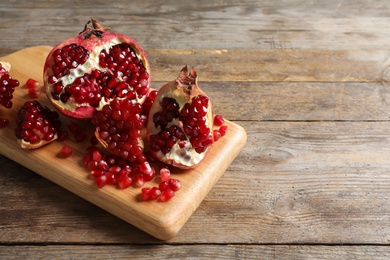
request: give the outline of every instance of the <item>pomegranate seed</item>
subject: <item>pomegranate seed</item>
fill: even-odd
[[[35,80],[30,78],[30,79],[27,80],[26,84],[27,90],[28,88],[28,93],[30,97],[30,98],[34,99],[39,97],[40,93],[39,88],[39,83]]]
[[[58,136],[57,141],[61,141],[59,142],[66,140],[68,137],[68,132],[65,130],[61,130],[61,128],[58,132]]]
[[[222,116],[217,114],[217,115],[214,116],[214,125],[217,126],[222,126],[224,123],[225,122],[223,117]]]
[[[77,142],[81,142],[85,140],[87,136],[86,133],[82,132],[77,132],[79,133],[76,133],[75,132],[74,137]]]
[[[106,175],[106,183],[109,184],[115,184],[117,181],[115,174],[115,173],[110,172],[106,172],[105,177]]]
[[[132,178],[128,176],[126,176],[118,180],[118,186],[120,189],[124,189],[130,187],[132,183]]]
[[[142,173],[138,174],[135,177],[134,185],[137,187],[141,187],[143,186],[145,182],[144,177]]]
[[[148,173],[143,173],[144,179],[145,182],[153,180],[153,179],[155,176],[155,169],[152,167],[150,172]]]
[[[106,175],[100,175],[102,176],[95,177],[95,182],[99,188],[101,188],[106,185]]]
[[[78,132],[79,130],[79,125],[76,123],[72,121],[68,123],[68,128],[70,131],[70,132],[74,134]]]
[[[141,197],[143,201],[147,201],[150,197],[150,192],[152,188],[146,187],[144,188],[142,188],[141,191]]]
[[[163,181],[165,182],[160,182],[159,187],[160,190],[163,191],[169,188],[169,182],[167,181]]]
[[[161,168],[160,171],[160,176],[161,182],[169,181],[170,179],[171,172],[170,171],[168,168]]]
[[[152,199],[156,199],[160,196],[161,192],[157,187],[153,187],[150,191],[150,198]]]
[[[4,118],[0,118],[0,129],[4,128],[8,125],[9,121],[8,119]]]
[[[140,165],[140,171],[143,173],[151,173],[152,171],[152,169],[149,163],[149,162],[146,161],[144,162]]]
[[[67,158],[71,156],[73,152],[73,149],[70,147],[66,145],[64,145],[60,150],[58,154],[58,157],[63,158]]]
[[[95,161],[100,161],[102,159],[102,155],[100,151],[98,150],[94,150],[92,153],[92,159]]]
[[[219,133],[220,131],[221,136],[225,136],[227,131],[228,127],[227,125],[224,125],[219,128]]]
[[[173,196],[174,198],[175,194],[174,191],[170,189],[167,189],[165,190],[160,194],[159,199],[162,203],[163,202],[170,200]]]
[[[169,188],[174,191],[179,191],[177,190],[181,189],[182,186],[180,181],[176,179],[170,179],[169,182]]]
[[[97,177],[104,175],[105,175],[106,171],[98,170],[92,170],[91,173],[92,176]]]
[[[213,130],[213,135],[214,141],[218,141],[220,138],[221,137],[221,133],[217,130]]]

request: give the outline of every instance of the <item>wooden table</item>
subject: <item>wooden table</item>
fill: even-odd
[[[118,258],[141,257],[160,259],[175,258],[269,259],[358,258],[386,259],[390,257],[390,139],[390,2],[386,0],[370,1],[341,0],[319,1],[214,1],[119,1],[113,3],[63,0],[11,1],[0,2],[0,57],[28,47],[54,44],[79,32],[88,18],[97,18],[115,31],[131,35],[144,47],[151,63],[153,87],[158,88],[175,77],[185,63],[197,68],[201,86],[214,102],[215,111],[245,128],[248,136],[247,144],[176,237],[167,241],[158,240],[3,156],[0,157],[0,259]]]

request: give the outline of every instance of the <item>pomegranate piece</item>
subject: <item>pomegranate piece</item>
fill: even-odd
[[[38,101],[27,101],[18,112],[15,120],[16,122],[15,134],[21,147],[28,149],[35,149],[47,144],[58,138],[58,131],[61,124],[58,113],[53,111],[46,107],[41,105]]]
[[[127,99],[120,100],[118,99],[114,99],[110,103],[105,105],[101,110],[96,112],[92,119],[92,123],[96,126],[95,136],[104,147],[115,155],[134,163],[138,161],[143,161],[145,156],[143,152],[144,144],[141,135],[141,131],[145,124],[145,123],[140,115],[142,108],[140,104]]]
[[[60,150],[58,154],[58,157],[61,158],[66,158],[70,157],[73,153],[73,149],[67,145],[64,145]]]
[[[9,74],[9,73],[11,66],[9,63],[3,62],[0,61],[0,105],[6,108],[11,108],[13,105],[12,101],[14,89],[19,86],[19,81],[15,79],[12,78]]]
[[[44,80],[45,92],[55,108],[64,114],[76,118],[91,118],[95,110],[101,106],[101,102],[106,103],[113,99],[126,99],[141,103],[145,100],[150,88],[150,67],[146,56],[140,45],[132,38],[123,34],[111,33],[96,20],[91,19],[79,35],[63,41],[55,46],[48,55],[44,67]]]
[[[199,164],[204,158],[209,148],[214,143],[213,130],[213,118],[211,102],[207,96],[199,87],[197,81],[197,74],[193,68],[190,72],[186,65],[182,70],[177,79],[165,85],[160,89],[150,110],[147,126],[147,139],[150,150],[150,154],[157,159],[169,165],[172,165],[183,169],[192,168]]]

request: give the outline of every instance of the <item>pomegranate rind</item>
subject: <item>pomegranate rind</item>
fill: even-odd
[[[193,68],[190,72],[187,65],[185,66],[180,73],[177,79],[168,83],[161,87],[157,94],[156,98],[150,110],[147,126],[147,141],[148,147],[150,146],[151,136],[160,133],[161,129],[160,126],[156,127],[153,121],[153,115],[161,110],[161,106],[160,102],[166,97],[175,99],[179,106],[179,111],[183,108],[185,104],[190,103],[193,97],[200,96],[208,96],[198,87],[196,71]],[[151,150],[149,151],[152,156],[165,163],[181,169],[190,169],[196,167],[205,157],[210,148],[210,146],[206,148],[203,152],[199,153],[196,151],[188,141],[183,148],[177,142],[166,155],[160,151],[156,152]],[[209,99],[207,111],[206,124],[212,134],[213,124],[213,115],[211,102]],[[184,124],[177,118],[168,124],[166,128],[170,127],[172,125],[176,125],[182,128]]]
[[[38,143],[34,144],[29,143],[31,142],[26,142],[25,140],[21,139],[17,139],[17,142],[20,147],[24,149],[27,149],[32,150],[37,149],[46,145],[58,139],[58,135],[56,134],[55,134],[52,140],[48,141],[42,140]]]
[[[1,61],[0,62],[1,68],[2,66],[4,70],[0,70],[0,75],[2,75],[9,72],[11,69],[11,64],[7,62]]]
[[[134,50],[137,57],[142,63],[148,75],[146,87],[149,91],[151,82],[150,71],[150,66],[146,55],[142,47],[132,38],[123,34],[113,33],[105,31],[108,28],[103,28],[102,34],[104,34],[103,38],[91,35],[85,40],[85,34],[81,33],[77,36],[70,38],[59,43],[50,51],[45,61],[43,73],[43,79],[45,92],[48,98],[56,110],[69,117],[81,119],[90,119],[97,108],[93,107],[88,103],[77,104],[71,97],[66,104],[59,99],[57,100],[52,97],[52,89],[54,84],[60,81],[65,82],[65,85],[69,85],[77,78],[89,73],[94,69],[97,69],[101,71],[107,71],[107,69],[103,68],[99,65],[99,55],[102,50],[109,50],[112,46],[123,43],[127,44]],[[75,69],[70,69],[70,73],[58,79],[53,84],[49,83],[49,77],[53,75],[52,66],[54,64],[53,55],[55,51],[71,44],[75,44],[83,46],[89,53],[89,57],[85,63],[78,65]],[[142,103],[146,99],[146,95],[140,97],[136,96],[136,102]],[[101,102],[106,103],[110,101],[102,99]]]

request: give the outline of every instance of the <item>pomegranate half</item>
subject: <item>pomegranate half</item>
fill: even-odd
[[[150,110],[147,126],[147,140],[150,154],[154,157],[163,162],[183,169],[192,168],[199,164],[204,158],[211,145],[214,141],[213,136],[213,120],[212,105],[210,100],[206,94],[199,88],[197,81],[197,75],[194,69],[189,70],[187,65],[181,71],[177,79],[161,87]]]
[[[63,41],[55,46],[48,55],[44,67],[43,73],[45,90],[49,99],[57,110],[66,115],[75,118],[91,118],[95,110],[113,99],[127,99],[142,103],[149,91],[150,85],[150,67],[144,51],[138,43],[130,37],[122,34],[108,32],[109,28],[103,27],[98,21],[91,19],[79,35]]]

